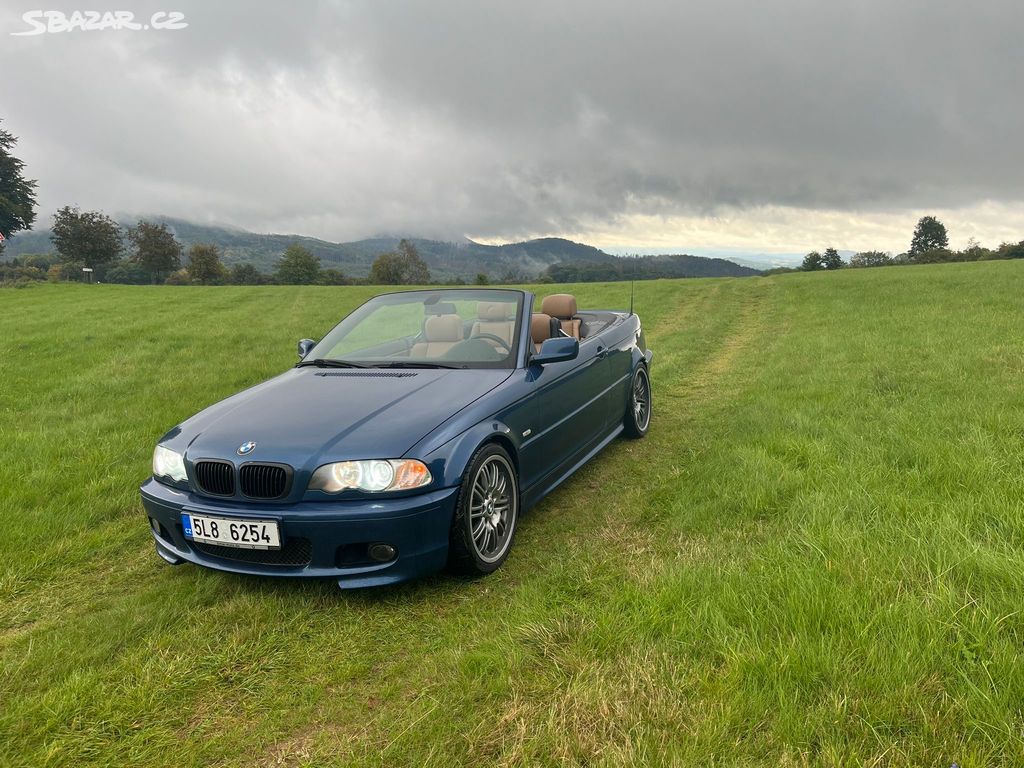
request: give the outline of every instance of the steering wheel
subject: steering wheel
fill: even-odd
[[[494,334],[483,332],[484,333],[479,333],[471,337],[470,340],[477,339],[482,339],[495,342],[503,347],[508,355],[511,351],[511,346],[502,338]]]

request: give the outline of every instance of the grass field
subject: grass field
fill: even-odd
[[[159,435],[195,410],[293,364],[295,339],[320,335],[373,288],[40,286],[0,292],[0,765],[680,765],[850,765],[1008,766],[1024,764],[1024,263],[989,262],[738,279],[639,283],[636,302],[655,352],[653,430],[643,442],[618,441],[524,519],[510,561],[492,578],[466,582],[443,576],[387,590],[343,594],[331,583],[287,583],[163,565],[153,551],[137,492]],[[623,284],[574,286],[582,306],[622,307],[628,301]]]

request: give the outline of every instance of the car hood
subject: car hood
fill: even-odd
[[[182,436],[188,443],[186,454],[191,461],[201,458],[224,458],[239,461],[238,448],[249,440],[257,444],[245,460],[289,463],[296,468],[339,460],[401,457],[434,428],[505,380],[512,373],[509,369],[459,370],[431,369],[327,369],[304,367],[296,368],[207,408],[181,425]]]

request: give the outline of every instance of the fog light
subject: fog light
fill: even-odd
[[[381,543],[377,543],[369,546],[368,551],[369,556],[374,560],[380,562],[386,562],[395,558],[396,550],[392,545]]]
[[[159,536],[161,532],[160,531],[160,525],[154,518],[150,517],[149,520],[153,533]]]

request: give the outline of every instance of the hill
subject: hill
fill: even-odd
[[[467,240],[448,242],[417,238],[411,238],[436,279],[459,278],[470,279],[482,272],[494,280],[510,274],[523,278],[535,278],[552,264],[607,265],[613,273],[616,268],[623,269],[624,258],[606,253],[594,247],[559,238],[542,238],[518,243],[494,246]],[[337,243],[301,235],[261,234],[230,227],[205,225],[169,217],[151,217],[151,220],[165,222],[186,249],[196,243],[213,243],[222,249],[224,260],[228,265],[249,262],[265,273],[272,271],[279,256],[290,244],[299,243],[320,259],[324,267],[336,268],[353,277],[366,277],[376,256],[396,248],[400,237],[384,237]],[[688,256],[668,267],[675,269],[659,276],[674,277],[754,275],[758,271],[723,260]],[[52,250],[47,229],[17,234],[9,240],[4,253],[5,258],[31,253],[44,253]],[[123,227],[134,224],[134,220],[121,222]]]
[[[393,589],[341,594],[332,583],[245,578],[160,563],[136,490],[162,433],[199,409],[293,365],[296,338],[319,336],[376,287],[165,287],[41,285],[0,295],[0,433],[5,437],[0,479],[0,699],[0,765],[221,765],[757,765],[1014,766],[1024,764],[1020,714],[1024,693],[1024,481],[1022,260],[778,275],[756,280],[652,281],[636,287],[636,306],[653,351],[654,415],[650,434],[640,442],[615,441],[555,494],[523,516],[511,556],[498,574],[471,582],[445,575]],[[622,285],[571,286],[583,306],[621,306]]]

